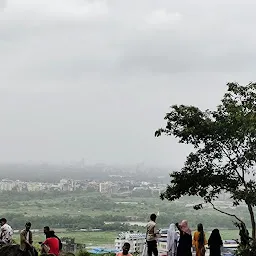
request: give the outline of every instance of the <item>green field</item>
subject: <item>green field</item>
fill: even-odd
[[[67,237],[74,238],[77,243],[85,244],[88,246],[96,246],[113,245],[114,247],[114,241],[118,233],[119,232],[64,232],[62,233],[58,233],[56,234],[60,237]],[[221,235],[223,240],[233,239],[237,239],[239,238],[237,230],[221,230]],[[44,235],[42,234],[34,234],[34,242],[36,243],[44,240]],[[14,237],[14,238],[17,243],[19,241],[19,237],[16,233]],[[210,232],[206,232],[206,237],[209,238]]]
[[[85,244],[88,246],[107,245],[113,244],[114,246],[114,241],[118,233],[119,232],[66,232],[62,233],[57,233],[57,234],[60,238],[63,237],[75,238],[75,242],[78,243]],[[44,241],[45,237],[43,234],[33,234],[33,239],[35,243],[41,242]],[[19,236],[20,235],[16,234],[14,236],[14,240],[19,243]]]
[[[220,230],[221,236],[223,240],[238,239],[239,239],[239,231],[237,230]],[[207,234],[206,235],[208,239],[209,237],[211,232],[207,232]]]

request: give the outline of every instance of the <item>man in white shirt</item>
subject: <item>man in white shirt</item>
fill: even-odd
[[[153,253],[155,255],[153,256],[158,256],[157,241],[157,234],[159,234],[159,232],[156,227],[156,218],[157,218],[156,214],[151,214],[150,219],[151,220],[147,223],[146,230],[146,239],[148,250],[148,256],[152,256]]]
[[[7,220],[5,218],[1,218],[3,219],[0,219],[0,226],[1,224],[0,233],[0,244],[5,245],[11,244],[12,242],[13,230],[10,225],[7,224]]]

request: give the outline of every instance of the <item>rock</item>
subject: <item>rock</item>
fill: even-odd
[[[6,245],[8,246],[4,246],[0,248],[0,255],[3,256],[31,256],[28,252],[24,252],[20,250],[20,246],[18,245]]]

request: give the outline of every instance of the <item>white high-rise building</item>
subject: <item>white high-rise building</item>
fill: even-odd
[[[0,183],[0,190],[3,191],[11,191],[16,185],[15,181],[10,180],[6,179],[3,179]]]
[[[145,242],[146,234],[144,233],[139,233],[123,232],[122,234],[121,232],[115,240],[115,249],[119,251],[122,251],[122,248],[125,242],[128,242],[130,245],[130,253],[142,253]]]
[[[100,193],[104,193],[106,194],[111,193],[111,191],[112,183],[108,182],[103,182],[105,183],[100,183],[99,185],[99,189]]]

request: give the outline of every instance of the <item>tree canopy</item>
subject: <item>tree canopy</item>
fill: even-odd
[[[171,178],[171,184],[167,186],[166,190],[161,196],[162,199],[167,199],[171,201],[178,199],[184,195],[201,196],[205,202],[213,204],[214,200],[217,199],[220,193],[229,193],[234,205],[237,206],[242,203],[246,203],[251,218],[252,230],[252,237],[256,240],[255,222],[253,208],[256,204],[256,182],[254,178],[256,171],[255,167],[256,163],[256,83],[251,83],[243,87],[236,83],[227,83],[227,90],[220,103],[215,110],[202,110],[195,106],[173,105],[170,112],[165,115],[166,127],[156,131],[155,136],[160,136],[163,134],[176,137],[180,143],[193,145],[194,149],[188,156],[183,168],[170,174]],[[230,215],[240,219],[232,214],[228,214]]]

